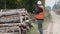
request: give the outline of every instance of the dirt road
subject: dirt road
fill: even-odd
[[[51,21],[48,25],[47,29],[45,31],[44,29],[44,34],[60,34],[60,15],[55,15],[57,14],[53,11],[51,11],[52,20]]]

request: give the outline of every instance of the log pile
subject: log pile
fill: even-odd
[[[18,28],[18,31],[19,31],[18,34],[26,34],[29,29],[34,26],[32,25],[32,22],[30,18],[29,15],[25,9],[11,9],[11,10],[2,11],[0,12],[0,27],[2,27],[0,28],[0,33],[2,33],[3,34],[3,31],[4,33],[7,33],[8,31],[12,31],[13,30],[13,32],[12,33],[15,34],[15,30],[17,30],[16,28]],[[6,30],[5,28],[7,28]],[[2,29],[1,29],[2,28]],[[7,30],[7,31],[6,31]],[[17,32],[17,31],[16,31]],[[9,33],[10,33],[10,32]],[[19,33],[20,32],[20,33]]]

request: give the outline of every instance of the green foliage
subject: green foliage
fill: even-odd
[[[43,28],[46,29],[47,25],[51,20],[52,18],[50,13],[51,9],[50,11],[51,7],[47,6],[46,8],[45,6],[45,15],[44,19]]]
[[[32,12],[33,8],[34,8],[33,5],[35,0],[21,0],[21,7],[23,7],[27,9],[28,11]]]
[[[38,31],[38,24],[34,23],[34,27],[30,29],[30,31],[26,34],[39,34]]]
[[[0,9],[4,8],[4,4],[5,6],[4,1],[4,0],[0,0]]]
[[[0,0],[0,9],[4,9],[5,7],[8,9],[15,9],[19,7],[20,3],[20,1],[16,0]],[[6,2],[5,3],[5,1],[6,1]],[[5,5],[6,3],[6,6]]]
[[[6,8],[11,8],[15,8],[16,4],[15,6],[15,1],[13,0],[13,3],[12,0],[7,0],[6,3]],[[13,7],[13,5],[14,5],[14,6]],[[9,6],[10,6],[11,7],[9,7]]]
[[[6,1],[6,8],[9,9],[13,9],[22,8],[20,7],[25,8],[29,11],[32,11],[34,2],[36,0],[4,0],[0,0],[0,9],[4,9],[5,7],[5,1]]]
[[[26,8],[29,12],[32,12],[35,6],[33,6],[37,4],[35,3],[39,0],[21,0],[21,7],[22,7]],[[46,1],[43,0],[41,0],[44,5],[44,3]]]
[[[0,0],[0,9],[6,9],[4,8],[11,9],[15,9],[22,8],[26,8],[28,12],[32,12],[33,11],[35,2],[39,1],[37,0]],[[42,1],[44,0],[40,0]],[[6,7],[5,5],[6,3]],[[5,1],[6,1],[6,2],[5,3]]]

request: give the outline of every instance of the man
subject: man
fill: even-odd
[[[34,12],[35,13],[35,17],[38,23],[38,26],[40,34],[43,34],[43,29],[42,25],[44,20],[44,8],[41,2],[42,1],[38,1],[37,3],[37,7]]]

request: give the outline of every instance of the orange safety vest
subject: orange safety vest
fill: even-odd
[[[43,10],[43,12],[36,14],[35,18],[38,19],[44,19],[44,7],[42,5],[41,7]]]

